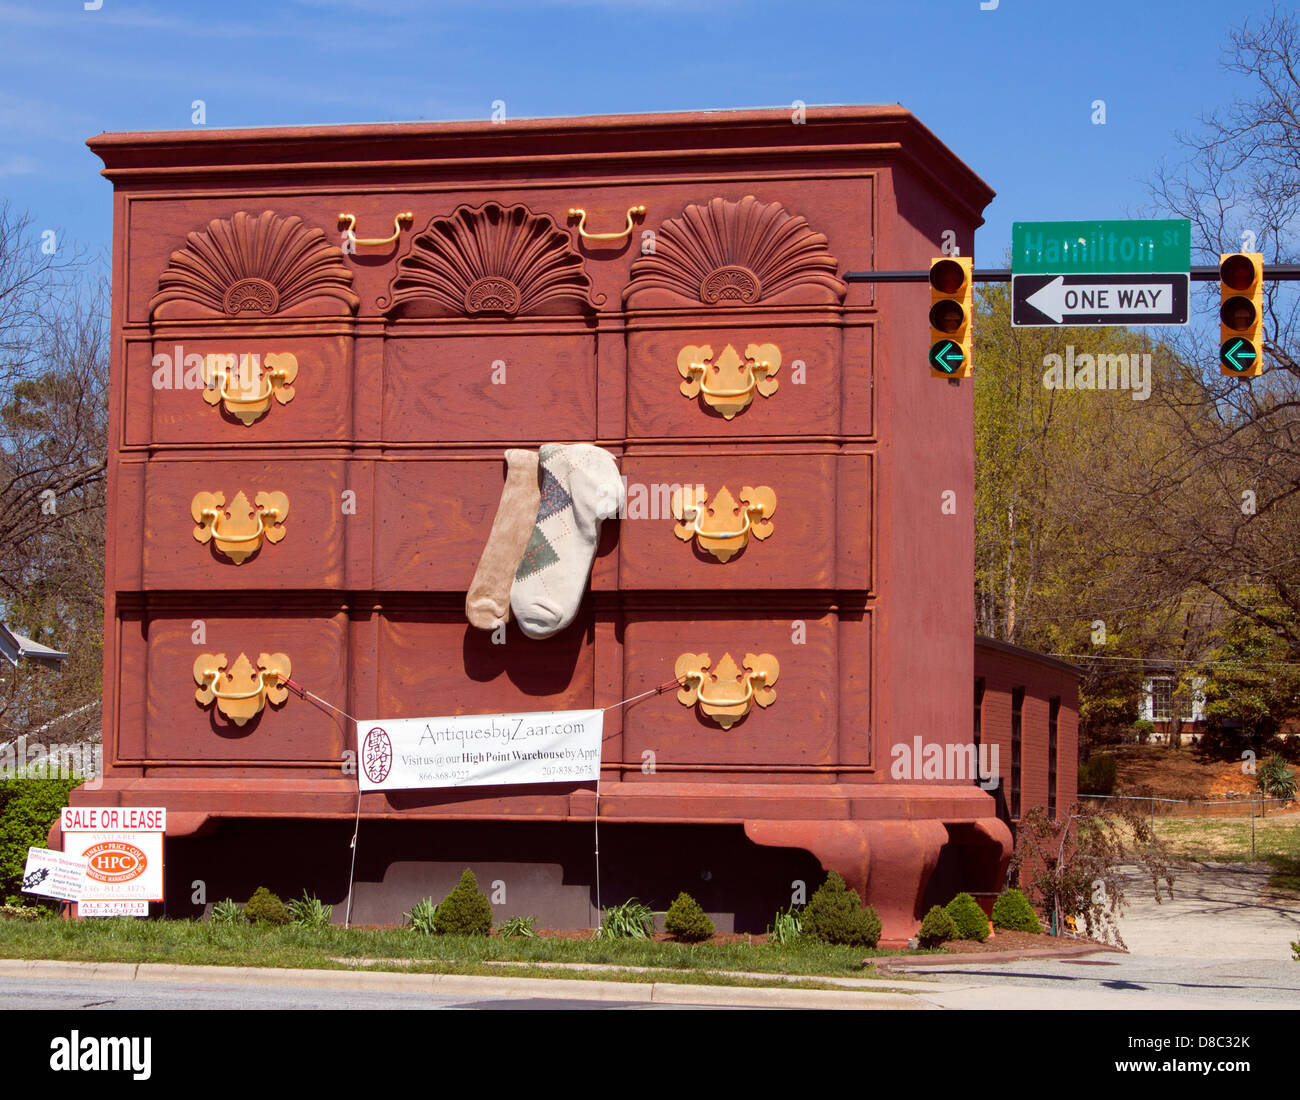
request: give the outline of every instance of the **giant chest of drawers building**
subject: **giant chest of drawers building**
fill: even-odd
[[[987,793],[969,782],[895,778],[891,746],[971,740],[973,481],[971,388],[929,378],[925,286],[845,282],[845,271],[923,268],[948,232],[966,255],[991,191],[902,108],[811,109],[801,125],[783,111],[101,136],[89,142],[116,188],[103,788],[74,794],[73,803],[167,806],[169,912],[182,912],[198,879],[211,900],[264,883],[338,898],[345,891],[357,794],[353,725],[338,713],[277,687],[283,674],[349,715],[404,717],[610,707],[695,669],[685,686],[606,711],[599,810],[604,902],[634,894],[662,906],[683,888],[734,928],[761,927],[799,881],[835,868],[882,912],[887,939],[910,935],[939,862],[958,861],[971,888],[993,888],[1010,842]],[[366,793],[361,799],[354,920],[393,921],[418,897],[445,891],[465,864],[504,886],[497,913],[539,912],[545,924],[586,924],[595,898],[593,783]],[[501,496],[505,449],[593,442],[615,456],[629,489],[625,515],[602,526],[588,590],[573,625],[545,640],[469,626],[464,601]]]

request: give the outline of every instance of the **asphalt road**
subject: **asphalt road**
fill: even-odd
[[[285,986],[242,985],[238,986],[184,982],[128,981],[96,979],[53,979],[0,976],[0,1007],[7,1010],[196,1010],[219,1009],[248,1010],[351,1010],[538,1009],[554,1010],[577,1009],[678,1008],[689,1006],[599,1000],[561,999],[442,996],[423,993],[298,988]]]

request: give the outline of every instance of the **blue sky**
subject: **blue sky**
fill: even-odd
[[[1149,201],[1144,184],[1162,157],[1180,157],[1174,131],[1197,131],[1200,115],[1249,90],[1248,81],[1219,67],[1230,29],[1271,9],[1258,0],[1227,4],[1165,0],[998,0],[995,10],[981,10],[980,0],[862,0],[856,3],[689,0],[471,0],[424,4],[413,0],[101,0],[99,10],[85,11],[86,0],[0,0],[6,45],[0,82],[0,194],[44,227],[106,255],[111,237],[110,187],[83,141],[98,132],[189,128],[192,100],[205,101],[208,128],[489,117],[493,100],[504,100],[509,118],[825,103],[900,103],[912,111],[999,192],[976,239],[977,264],[1001,267],[1013,221],[1137,217]],[[1106,124],[1091,122],[1095,99],[1106,101]]]

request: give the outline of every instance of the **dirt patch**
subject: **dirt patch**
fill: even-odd
[[[1117,767],[1115,794],[1133,794],[1182,799],[1206,799],[1230,797],[1248,797],[1255,788],[1255,777],[1241,773],[1241,761],[1211,761],[1202,759],[1193,748],[1172,749],[1164,746],[1117,746],[1098,750],[1115,755]]]

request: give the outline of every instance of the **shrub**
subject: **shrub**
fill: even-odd
[[[1289,800],[1296,798],[1297,786],[1295,771],[1282,757],[1274,754],[1266,758],[1259,767],[1256,778],[1258,787],[1265,797]]]
[[[1078,789],[1080,794],[1113,795],[1116,781],[1116,757],[1110,754],[1098,754],[1092,756],[1079,767],[1078,780]]]
[[[968,893],[962,892],[952,899],[945,908],[948,914],[952,919],[957,931],[957,938],[982,942],[988,938],[989,928],[989,920],[976,900]]]
[[[653,928],[653,911],[647,906],[632,898],[620,905],[605,909],[602,914],[601,925],[597,933],[598,938],[624,938],[647,939]]]
[[[995,901],[992,911],[992,920],[995,928],[999,929],[1029,932],[1038,934],[1042,931],[1039,920],[1026,896],[1018,888],[1012,887],[1003,891]]]
[[[805,909],[802,923],[806,933],[829,944],[874,947],[878,944],[882,923],[873,907],[863,908],[856,892],[849,889],[840,875],[832,870],[823,885],[816,891]]]
[[[925,948],[936,947],[950,940],[957,938],[957,927],[945,909],[936,905],[931,908],[922,921],[918,935],[919,946]]]
[[[463,872],[459,883],[438,906],[436,928],[438,934],[453,934],[486,936],[491,933],[492,915],[491,905],[486,895],[479,891],[476,878],[471,870],[466,868]]]
[[[239,905],[230,898],[226,898],[214,904],[209,917],[210,923],[221,925],[243,924],[245,920],[244,914]]]
[[[280,898],[264,887],[258,887],[243,909],[245,917],[256,924],[283,925],[288,924],[291,919],[290,913]]]
[[[517,916],[506,921],[500,928],[500,935],[505,938],[537,938],[536,927],[537,917],[533,915],[528,916]]]
[[[711,937],[714,931],[714,924],[694,899],[687,893],[681,892],[668,909],[665,919],[665,930],[676,939],[686,942],[701,942]]]
[[[332,906],[322,903],[320,899],[304,891],[303,897],[289,902],[287,908],[293,924],[316,930],[327,928],[331,924]]]
[[[417,902],[405,915],[406,920],[412,927],[415,932],[423,934],[435,934],[437,930],[437,922],[439,907],[429,896]]]
[[[0,908],[0,918],[27,921],[37,920],[43,915],[43,910],[35,906],[2,904]]]
[[[62,808],[67,804],[69,792],[84,781],[79,778],[46,779],[35,776],[20,775],[0,781],[0,900],[19,905],[37,905],[35,896],[20,893],[29,847],[46,847],[49,829],[58,819]]]
[[[1148,719],[1138,719],[1133,724],[1133,729],[1136,741],[1139,744],[1146,745],[1154,731],[1154,722]]]

